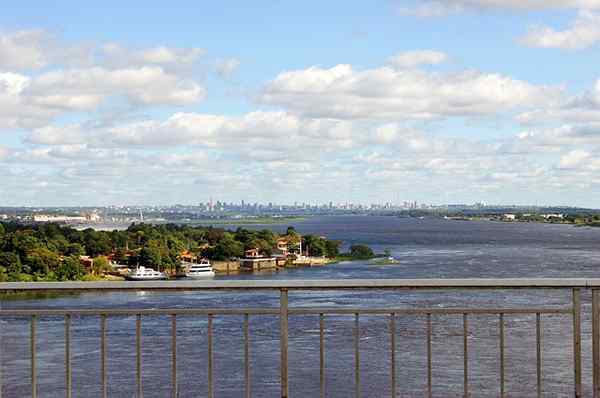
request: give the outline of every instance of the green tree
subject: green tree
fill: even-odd
[[[79,243],[71,243],[67,245],[65,249],[64,254],[68,256],[81,256],[85,254],[85,248]]]
[[[18,275],[23,271],[21,262],[19,257],[17,254],[10,252],[2,252],[0,255],[0,267],[3,267],[8,274]]]
[[[330,240],[326,240],[325,242],[325,246],[326,256],[330,258],[334,258],[338,256],[339,254],[339,248],[341,244],[341,242],[340,241]]]
[[[54,271],[57,269],[61,262],[58,254],[44,247],[40,247],[33,250],[28,253],[25,259],[25,263],[29,268],[32,273],[44,275]]]
[[[369,259],[373,257],[374,257],[374,253],[371,248],[365,245],[358,244],[356,245],[352,245],[350,248],[350,256],[356,259]]]
[[[111,270],[110,264],[106,256],[98,256],[94,258],[93,259],[93,267],[92,269],[94,274],[99,275],[103,273]]]
[[[239,257],[243,256],[243,250],[244,248],[242,244],[234,239],[232,234],[228,233],[225,233],[220,241],[216,244],[212,253],[213,258],[217,260],[226,260],[232,258]]]
[[[85,275],[85,270],[81,265],[78,256],[69,256],[65,257],[61,264],[59,265],[54,273],[57,279],[62,281],[73,280],[78,280]]]

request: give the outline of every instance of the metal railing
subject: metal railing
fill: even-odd
[[[37,321],[43,316],[64,316],[64,324],[66,397],[72,397],[71,334],[72,316],[100,316],[100,375],[102,397],[108,397],[106,329],[109,316],[135,316],[136,362],[136,388],[138,397],[143,397],[142,370],[142,318],[149,316],[169,316],[171,323],[171,381],[171,397],[178,397],[177,350],[177,319],[183,315],[205,316],[207,320],[207,341],[208,397],[214,397],[213,320],[215,316],[236,315],[243,317],[244,364],[243,369],[244,378],[243,391],[245,397],[251,397],[250,368],[250,348],[249,317],[259,315],[278,316],[280,327],[280,377],[281,397],[289,397],[288,348],[288,320],[289,316],[316,315],[319,321],[319,388],[321,398],[326,395],[325,330],[326,317],[332,315],[354,316],[354,391],[358,398],[361,394],[360,316],[388,316],[389,340],[389,379],[391,395],[396,398],[398,391],[396,360],[396,320],[403,315],[420,315],[426,318],[426,352],[427,358],[426,395],[431,397],[433,384],[432,365],[432,316],[453,314],[462,315],[463,395],[470,396],[469,345],[469,315],[492,315],[497,317],[499,358],[499,379],[498,392],[501,397],[506,396],[505,381],[505,316],[513,314],[535,314],[536,368],[536,382],[537,396],[541,397],[543,392],[542,373],[542,315],[555,314],[571,315],[572,320],[573,376],[573,396],[582,397],[581,289],[592,289],[592,348],[593,398],[600,398],[600,279],[520,279],[515,279],[420,279],[314,280],[179,281],[131,282],[0,283],[0,293],[15,292],[132,291],[190,291],[221,290],[253,292],[259,290],[279,291],[279,306],[274,308],[204,308],[150,309],[0,309],[0,317],[30,317],[29,339],[31,396],[35,398],[38,394],[36,341]],[[454,308],[366,308],[358,306],[322,307],[290,307],[288,297],[289,291],[304,290],[335,290],[339,289],[447,290],[482,289],[569,289],[572,293],[570,305],[566,307]],[[0,398],[2,395],[2,377],[0,373]]]

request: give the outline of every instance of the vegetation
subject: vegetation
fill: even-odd
[[[242,228],[232,231],[214,227],[167,224],[161,225],[133,224],[125,230],[98,231],[89,228],[82,231],[56,224],[41,224],[29,225],[11,222],[0,224],[0,281],[53,281],[97,279],[111,268],[110,261],[131,266],[142,265],[161,270],[176,271],[180,265],[181,257],[184,253],[216,260],[225,260],[243,256],[245,250],[256,249],[263,255],[275,254],[279,238],[285,241],[290,253],[299,253],[301,246],[303,255],[336,258],[339,254],[340,242],[312,235],[301,236],[291,226],[282,236],[269,230],[253,231]],[[366,246],[354,245],[347,256],[358,259],[372,256],[372,251]]]
[[[341,260],[369,260],[374,258],[381,257],[374,253],[372,249],[368,246],[360,244],[357,244],[350,246],[349,251],[346,253],[340,254],[336,257]]]

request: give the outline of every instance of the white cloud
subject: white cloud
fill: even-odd
[[[162,68],[155,66],[148,66],[135,69],[107,69],[100,67],[60,70],[43,73],[39,76],[31,77],[13,73],[0,73],[0,128],[38,127],[48,123],[53,118],[68,112],[84,112],[93,111],[110,99],[122,97],[134,105],[153,106],[163,105],[176,106],[192,104],[201,101],[206,95],[205,89],[195,81],[166,72]]]
[[[525,125],[535,126],[536,125],[544,125],[560,123],[574,124],[579,125],[600,122],[600,78],[587,90],[584,93],[566,98],[550,106],[543,107],[524,112],[517,116],[517,121]]]
[[[264,88],[259,98],[261,102],[280,106],[305,116],[347,119],[374,118],[400,119],[411,118],[422,119],[464,116],[493,115],[523,107],[527,108],[552,104],[559,96],[559,89],[546,86],[538,86],[497,74],[488,74],[472,71],[446,74],[432,73],[416,70],[397,70],[387,67],[357,71],[350,65],[343,64],[327,69],[317,67],[281,73]]]
[[[522,44],[532,47],[549,48],[580,49],[589,47],[600,41],[600,15],[587,11],[581,11],[570,27],[564,30],[558,31],[546,26],[536,26],[529,29],[529,31],[521,40]]]
[[[40,68],[46,65],[48,61],[45,52],[46,45],[48,40],[45,34],[41,31],[19,31],[15,32],[0,34],[0,68],[17,70],[26,69],[35,69]]]
[[[44,30],[31,30],[5,33],[0,33],[0,129],[33,128],[46,125],[54,119],[71,113],[94,112],[104,105],[133,106],[138,110],[144,107],[169,106],[184,106],[197,103],[204,99],[206,91],[202,84],[193,78],[192,69],[206,51],[199,48],[176,48],[161,46],[137,49],[129,49],[115,43],[100,45],[74,45],[62,42]]]
[[[564,8],[589,9],[600,9],[600,0],[418,0],[409,5],[402,4],[399,8],[401,14],[418,16],[423,17],[433,17],[472,11],[499,10],[530,11]]]
[[[196,63],[201,57],[205,55],[206,51],[200,48],[176,48],[161,46],[137,50],[126,48],[116,43],[110,43],[102,46],[101,51],[101,63],[105,65],[117,68],[126,68],[157,65],[167,69],[183,69],[188,68]]]
[[[111,96],[123,95],[133,102],[150,105],[183,105],[193,103],[203,99],[205,92],[203,88],[194,81],[183,79],[175,75],[165,72],[162,68],[154,66],[136,68],[108,70],[100,67],[54,71],[46,73],[33,79],[27,93],[35,103],[45,106],[79,110],[89,110],[95,108],[105,99]]]
[[[446,61],[448,57],[446,53],[430,50],[417,50],[415,51],[410,51],[401,53],[389,59],[388,62],[391,66],[401,68],[413,68],[422,65],[433,65],[442,63]]]
[[[217,148],[238,155],[271,158],[275,156],[284,158],[302,154],[308,148],[317,149],[322,148],[327,151],[337,148],[348,148],[366,139],[360,129],[348,122],[317,119],[303,119],[285,112],[270,112],[257,111],[238,116],[228,116],[193,113],[177,113],[164,120],[147,120],[105,128],[95,128],[79,124],[60,126],[48,126],[34,130],[28,134],[26,139],[28,143],[39,145],[79,145],[84,144],[93,147],[136,148],[160,148],[197,146],[207,148]]]
[[[217,74],[223,78],[229,78],[239,67],[241,63],[239,59],[235,58],[227,58],[229,59],[218,60],[215,66],[215,71],[216,69]]]
[[[0,32],[0,69],[17,71],[34,70],[50,66],[55,64],[70,65],[88,65],[92,63],[92,50],[91,46],[85,45],[71,45],[62,43],[52,35],[45,31],[41,30],[23,30],[12,32]]]
[[[590,158],[591,154],[589,152],[581,150],[573,150],[564,155],[560,159],[560,167],[565,168],[571,168],[579,166]]]
[[[9,157],[10,152],[9,148],[5,147],[0,145],[0,161],[1,161]]]

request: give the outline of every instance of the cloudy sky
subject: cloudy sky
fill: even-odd
[[[480,0],[278,1],[272,0],[204,2],[188,1],[96,1],[94,6],[73,0],[37,1],[6,1],[0,14],[0,205],[82,205],[196,203],[208,200],[294,202],[396,202],[406,200],[434,203],[558,204],[600,207],[600,0]]]

